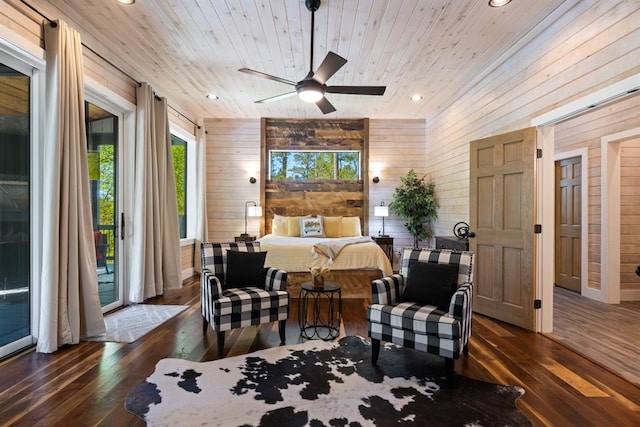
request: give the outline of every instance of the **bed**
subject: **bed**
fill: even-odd
[[[280,217],[276,215],[273,221],[272,232],[256,240],[260,243],[261,250],[267,252],[265,265],[282,269],[288,272],[309,272],[312,267],[328,267],[332,270],[345,270],[378,269],[386,276],[392,274],[392,266],[386,254],[372,238],[361,234],[359,217]]]

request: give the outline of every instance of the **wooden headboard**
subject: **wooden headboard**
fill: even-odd
[[[304,120],[262,118],[262,130],[262,168],[262,198],[261,203],[264,208],[264,234],[270,233],[274,214],[286,216],[320,215],[327,216],[360,216],[363,235],[368,233],[368,179],[357,180],[281,181],[269,181],[269,150],[361,150],[361,177],[368,177],[368,119]]]

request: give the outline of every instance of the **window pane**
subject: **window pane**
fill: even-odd
[[[270,179],[275,180],[356,180],[360,179],[360,152],[356,151],[270,151]]]
[[[186,187],[186,171],[187,153],[186,155],[187,145],[185,141],[175,135],[171,135],[172,145],[172,149],[176,187],[177,200],[179,220],[179,228],[180,238],[186,238]]]
[[[9,95],[0,97],[0,347],[30,335],[30,152],[30,77],[0,63],[0,93]]]
[[[117,183],[118,117],[94,104],[89,102],[85,102],[86,115],[87,151],[93,223],[93,234],[95,246],[100,303],[103,308],[118,302],[120,298],[120,292],[118,280],[117,228],[119,220],[117,213],[118,200]]]

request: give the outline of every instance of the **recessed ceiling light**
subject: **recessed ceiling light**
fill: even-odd
[[[130,5],[135,3],[135,0],[116,0],[119,2],[123,4]]]
[[[415,102],[418,102],[422,100],[423,98],[423,96],[418,94],[415,94],[411,96],[410,99],[411,100]]]
[[[207,98],[212,100],[216,100],[220,98],[217,95],[213,94],[209,94],[205,96],[207,97]]]
[[[489,3],[488,3],[490,7],[501,7],[506,5],[512,1],[510,0],[489,0]]]

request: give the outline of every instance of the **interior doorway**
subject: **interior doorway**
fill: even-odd
[[[555,161],[555,285],[581,294],[582,282],[582,202],[582,156],[576,156]]]

